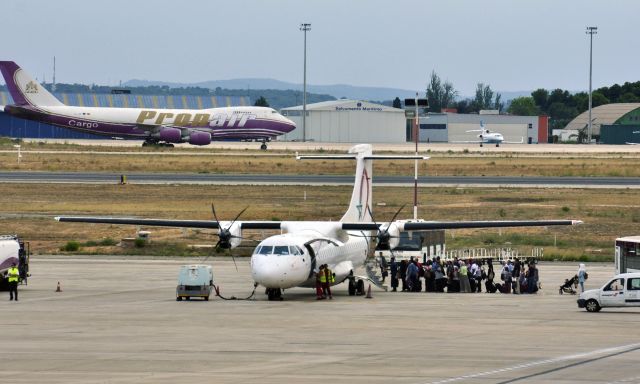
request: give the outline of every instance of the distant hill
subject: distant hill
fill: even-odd
[[[227,89],[231,89],[258,90],[262,89],[281,90],[291,90],[302,91],[302,84],[285,82],[273,79],[255,78],[241,78],[243,79],[219,80],[215,80],[188,84],[184,83],[176,83],[133,79],[128,81],[123,84],[125,86],[154,86],[185,87],[200,87],[214,89],[218,88]],[[318,94],[330,95],[336,98],[343,98],[365,100],[392,100],[396,97],[402,98],[415,96],[415,91],[396,88],[354,86],[344,84],[326,85],[313,85],[307,84],[307,92]]]

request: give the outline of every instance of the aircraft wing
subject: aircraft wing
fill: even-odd
[[[584,222],[577,220],[525,220],[523,221],[453,221],[449,222],[443,221],[430,221],[410,223],[411,222],[398,222],[397,225],[400,230],[408,231],[427,230],[452,229],[479,228],[516,227],[543,226],[551,226],[578,225]],[[342,230],[378,230],[381,223],[371,223],[342,223]]]
[[[106,224],[134,225],[168,227],[192,228],[211,229],[220,229],[220,223],[214,220],[181,220],[159,219],[126,218],[108,217],[59,216],[54,219],[61,222],[95,223]],[[277,221],[237,221],[243,229],[281,229],[281,222]]]

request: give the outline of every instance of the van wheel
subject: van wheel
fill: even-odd
[[[601,308],[597,301],[593,299],[591,299],[586,302],[585,307],[588,312],[598,312],[602,309]]]
[[[207,296],[205,296],[204,299],[205,301],[209,301],[209,297]]]
[[[178,296],[177,298],[176,296],[176,301],[182,301],[182,297]]]

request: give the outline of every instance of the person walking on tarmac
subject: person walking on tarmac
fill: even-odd
[[[332,271],[328,266],[327,264],[324,264],[324,273],[323,294],[326,299],[327,295],[329,299],[332,299],[331,286],[331,285],[335,280],[335,278]],[[321,280],[322,282],[322,278],[321,276]]]
[[[18,301],[18,289],[17,289],[19,277],[19,271],[17,267],[15,261],[11,267],[8,271],[8,278],[10,297],[10,301],[14,300],[15,295],[15,301]]]

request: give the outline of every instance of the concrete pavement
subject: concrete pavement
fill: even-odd
[[[268,302],[263,290],[258,289],[256,300],[244,301],[174,301],[178,265],[200,261],[177,258],[56,257],[33,256],[29,286],[20,286],[20,302],[9,302],[7,292],[0,302],[3,348],[0,370],[13,383],[154,383],[197,382],[226,383],[254,382],[265,383],[430,383],[435,382],[496,383],[503,382],[569,383],[640,382],[637,363],[640,359],[640,309],[606,309],[596,314],[577,309],[576,296],[558,295],[558,286],[577,270],[577,264],[540,264],[543,291],[537,295],[399,293],[373,291],[373,300],[348,296],[345,283],[334,288],[334,300],[316,301],[312,289],[286,290],[284,302]],[[222,295],[244,297],[252,291],[248,259],[238,259],[238,273],[230,259],[209,259]],[[613,265],[588,265],[589,277],[587,288],[601,286],[613,273]],[[64,292],[54,292],[59,280]]]

